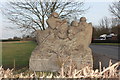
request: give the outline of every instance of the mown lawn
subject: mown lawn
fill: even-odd
[[[2,45],[2,64],[4,68],[13,68],[15,65],[16,69],[21,68],[28,66],[29,62],[29,60],[31,53],[36,46],[36,43],[31,41],[26,41],[28,42],[13,42],[9,43],[3,42]]]

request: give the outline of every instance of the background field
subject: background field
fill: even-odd
[[[28,42],[6,42],[2,43],[2,64],[4,68],[11,68],[16,67],[16,69],[26,67],[27,66],[28,68],[28,64],[31,53],[36,46],[36,43],[31,41],[26,41]]]

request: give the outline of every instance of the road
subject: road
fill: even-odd
[[[119,46],[115,46],[103,45],[92,45],[94,44],[90,45],[90,47],[92,50],[94,54],[93,53],[94,60],[95,68],[98,68],[98,63],[101,62],[103,63],[101,64],[105,67],[107,67],[109,64],[110,59],[111,59],[113,63],[114,63],[120,60],[120,47]],[[96,64],[97,64],[97,65],[96,66]]]
[[[104,55],[110,57],[114,59],[118,59],[119,58],[118,53],[120,54],[119,51],[120,53],[119,49],[120,49],[118,46],[114,46],[104,45],[90,45],[91,50],[92,48],[93,53]]]

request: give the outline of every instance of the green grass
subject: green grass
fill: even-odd
[[[116,45],[116,46],[120,45],[120,43],[93,43],[91,44],[98,45],[114,45],[112,46]]]
[[[25,42],[19,43],[20,42],[14,43],[2,43],[2,64],[4,68],[13,68],[14,66],[14,61],[15,63],[15,67],[18,68],[22,68],[26,66],[28,66],[29,62],[29,60],[31,53],[36,46],[36,43],[31,41],[27,41],[29,42]]]

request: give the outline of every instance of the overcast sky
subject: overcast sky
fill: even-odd
[[[90,8],[86,13],[86,14],[81,15],[81,17],[84,16],[87,18],[87,22],[92,22],[93,25],[98,25],[99,21],[104,17],[106,16],[110,18],[111,18],[111,15],[108,9],[110,4],[115,1],[113,0],[84,0],[85,2],[85,8],[90,7]],[[0,39],[5,39],[10,38],[16,36],[20,37],[22,34],[19,30],[15,30],[7,28],[8,27],[10,27],[8,26],[13,24],[8,23],[6,19],[5,19],[1,13],[0,11]],[[9,0],[0,0],[0,4],[2,4],[7,1]],[[1,34],[2,31],[2,36]]]

